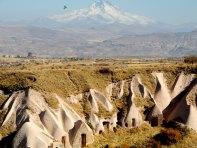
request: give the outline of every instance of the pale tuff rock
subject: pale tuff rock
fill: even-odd
[[[119,95],[118,93],[118,98],[121,99],[124,93],[124,87],[125,81],[121,81],[120,90]]]
[[[13,141],[13,147],[16,148],[23,147],[40,148],[48,148],[49,144],[53,142],[53,138],[47,133],[43,130],[38,127],[37,125],[32,122],[28,122],[24,123],[20,130],[17,133]]]
[[[74,109],[69,106],[66,102],[64,102],[62,98],[57,95],[56,94],[56,98],[57,98],[61,108],[65,111],[65,113],[69,115],[74,121],[74,122],[79,120],[80,119],[84,118],[82,117],[81,117],[76,113]]]
[[[171,96],[169,90],[167,86],[166,81],[164,77],[163,73],[155,73],[153,74],[156,78],[156,90],[153,98],[154,98],[155,103],[159,109],[159,110],[163,111],[169,104],[171,100]]]
[[[140,78],[141,77],[137,75],[133,77],[131,84],[131,91],[132,91],[134,95],[139,95],[143,98],[152,98],[152,94],[150,92],[145,86],[142,82]]]
[[[17,92],[12,95],[8,100],[3,107],[3,109],[9,109],[9,112],[8,112],[6,117],[2,125],[5,125],[7,122],[12,116],[12,115],[16,113],[16,109],[17,111],[20,107],[21,109],[22,99],[23,98],[25,97],[25,92],[23,91],[24,92],[19,93],[21,92]]]
[[[99,133],[100,131],[104,131],[104,129],[103,125],[100,120],[96,114],[91,114],[89,120],[89,121],[91,124],[95,132],[95,133]]]
[[[117,125],[117,113],[114,113],[111,118],[97,118],[99,117],[95,114],[91,114],[90,117],[89,121],[91,124],[93,128],[95,133],[97,134],[101,132],[104,132],[106,130],[104,126],[105,124],[109,125],[106,127],[111,131],[113,131],[114,127],[115,129]]]
[[[59,124],[61,123],[57,121],[59,121],[56,115],[51,112],[48,110],[45,111],[40,115],[41,121],[46,129],[47,129],[51,136],[52,135],[55,139],[60,140],[61,140],[62,137],[66,134],[64,130],[63,131],[63,127]],[[71,122],[71,124],[71,128],[74,127],[74,123],[73,126]],[[69,124],[68,127],[70,126]]]
[[[112,82],[111,84],[109,84],[106,88],[106,96],[109,100],[111,98],[114,85]]]
[[[197,79],[194,79],[190,84],[173,99],[167,108],[163,111],[164,117],[165,117],[167,121],[177,121],[187,125],[189,127],[194,129],[195,130],[197,129],[196,122],[197,109],[196,106],[196,95],[193,96],[195,97],[193,102],[190,102],[187,98],[188,94],[191,92],[195,91],[196,89],[195,90],[197,83]]]
[[[60,109],[54,110],[48,107],[41,94],[31,89],[27,91],[21,91],[13,94],[4,105],[4,108],[10,108],[10,109],[3,124],[6,124],[7,121],[14,117],[14,113],[16,118],[15,123],[19,129],[14,139],[13,143],[13,147],[33,147],[31,148],[47,147],[56,140],[57,141],[61,141],[64,136],[68,135],[69,131],[72,130],[76,133],[75,137],[71,137],[75,142],[80,131],[86,134],[90,137],[94,135],[91,130],[84,121],[84,118],[82,118],[72,109],[69,106],[62,102],[62,100],[60,97],[56,96],[60,104]],[[82,126],[76,128],[76,131],[72,129],[75,128],[75,123],[80,121]],[[93,143],[92,138],[87,139],[87,143]],[[74,142],[71,144],[76,145],[76,143]]]
[[[80,94],[78,95],[74,95],[76,96],[72,95],[68,98],[67,99],[70,103],[74,104],[78,104],[81,99],[82,101],[83,95],[84,94]]]
[[[108,120],[110,124],[109,129],[109,130],[113,131],[114,129],[115,128],[116,128],[118,120],[117,119],[117,113],[114,113],[110,119]]]
[[[142,116],[140,112],[140,109],[137,107],[136,106],[134,100],[134,96],[135,98],[136,94],[140,94],[139,87],[138,78],[136,75],[134,78],[133,76],[133,78],[130,85],[131,92],[131,96],[130,100],[131,99],[129,104],[130,108],[129,109],[128,114],[125,121],[127,127],[137,127],[141,125],[143,121]],[[137,83],[138,85],[136,85]]]
[[[158,115],[162,115],[162,112],[157,106],[156,104],[154,107],[148,115],[147,118],[148,119],[150,120],[152,116],[153,117],[157,117]]]
[[[189,85],[194,78],[195,75],[194,74],[186,75],[183,73],[181,73],[178,78],[175,82],[174,87],[172,91],[172,98],[176,97],[180,92],[181,94],[181,90],[182,92],[185,88],[186,87]]]
[[[134,103],[133,102],[130,108],[125,122],[127,123],[126,127],[137,127],[141,125],[143,121],[142,116],[140,112],[139,108],[136,107]]]
[[[74,127],[74,128],[69,131],[69,135],[71,144],[73,147],[73,148],[77,148],[82,147],[81,142],[82,144],[81,139],[81,134],[85,134],[86,136],[87,145],[93,143],[94,139],[93,133],[89,126],[80,120],[79,120],[75,122]]]
[[[0,91],[0,95],[4,95],[4,93],[1,89]]]
[[[66,100],[60,97],[56,94],[53,94],[57,100],[59,104],[57,109],[53,109],[49,107],[41,93],[31,89],[22,91],[14,92],[13,93],[4,104],[3,109],[8,110],[8,111],[2,125],[6,125],[10,120],[14,120],[17,133],[13,140],[13,147],[47,148],[52,145],[59,145],[59,147],[65,144],[68,148],[72,147],[77,148],[82,146],[82,140],[85,136],[85,144],[91,144],[94,140],[94,134],[98,134],[105,131],[106,129],[112,131],[116,128],[118,123],[121,123],[121,126],[131,128],[138,127],[144,122],[143,115],[141,108],[136,106],[136,97],[141,96],[137,99],[144,99],[142,101],[148,98],[153,100],[154,105],[151,111],[148,112],[146,119],[151,120],[152,117],[156,117],[163,114],[166,121],[176,121],[184,124],[192,129],[197,130],[196,121],[197,123],[197,114],[196,99],[197,81],[194,75],[185,75],[182,73],[177,79],[172,90],[168,89],[163,73],[154,73],[156,80],[157,87],[154,94],[151,94],[150,92],[141,81],[138,75],[134,76],[131,80],[126,80],[115,83],[112,83],[105,88],[106,93],[102,93],[94,89],[91,89],[83,94],[75,95],[77,96],[72,95]],[[81,116],[76,112],[74,107],[67,104],[67,102],[80,105],[80,102],[84,100],[84,96],[90,108],[90,113],[85,118],[85,114]],[[125,107],[116,109],[112,99],[117,99],[127,101]],[[102,114],[98,116],[100,107],[100,105],[111,115],[107,117],[103,117]]]
[[[137,95],[139,94],[140,95],[143,97],[144,96],[144,92],[143,85],[142,87],[138,80],[139,79],[138,76],[134,76],[132,79],[131,83],[130,84],[130,89],[133,96],[133,98]]]
[[[106,110],[110,112],[113,110],[113,107],[108,98],[107,98],[101,93],[93,89],[92,90],[91,88],[90,93],[92,97],[92,100],[96,100],[97,101],[103,105],[103,108],[104,106]]]
[[[92,96],[91,93],[93,93],[90,89],[89,99],[92,109],[90,110],[94,113],[98,113],[99,112],[99,108],[96,100],[93,94]]]
[[[190,111],[188,119],[186,125],[191,128],[197,131],[197,123],[196,125],[197,121],[197,109],[196,105],[190,105]]]

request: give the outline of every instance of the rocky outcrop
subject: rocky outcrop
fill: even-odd
[[[13,141],[13,147],[31,147],[33,148],[44,147],[48,148],[54,141],[59,141],[60,144],[63,136],[64,138],[71,130],[76,133],[75,136],[69,137],[69,141],[73,147],[77,147],[75,142],[80,143],[74,139],[78,136],[80,136],[80,134],[84,133],[88,135],[87,137],[92,137],[92,138],[87,139],[87,143],[93,143],[93,133],[89,126],[85,123],[84,119],[79,116],[75,111],[62,102],[61,98],[57,96],[60,105],[59,109],[56,110],[49,108],[44,99],[40,93],[34,90],[29,89],[29,90],[17,92],[12,95],[8,100],[4,106],[4,108],[9,108],[7,115],[3,123],[3,125],[7,123],[10,118],[15,118],[15,122],[17,133]],[[82,125],[77,128],[75,127],[77,121],[80,121]]]
[[[160,115],[163,115],[166,121],[174,121],[182,123],[195,130],[197,130],[196,121],[197,123],[197,107],[196,103],[197,83],[197,79],[192,75],[179,74],[171,90],[168,87],[163,73],[154,73],[151,75],[155,76],[155,84],[156,88],[153,95],[151,93],[138,75],[133,76],[131,79],[109,84],[103,92],[93,89],[93,88],[82,94],[72,95],[66,99],[61,97],[57,94],[53,94],[58,103],[58,107],[55,109],[50,107],[45,100],[44,95],[36,90],[30,89],[13,92],[12,94],[3,105],[3,110],[7,111],[1,126],[6,126],[12,119],[16,133],[13,140],[13,147],[47,148],[51,146],[62,147],[66,145],[66,147],[72,147],[76,148],[90,144],[94,142],[94,135],[104,132],[106,130],[115,131],[117,124],[125,128],[133,128],[138,127],[146,121],[150,121],[154,118]],[[152,101],[153,106],[144,106],[144,104],[147,100]],[[83,111],[79,112],[77,107],[81,107]]]
[[[197,85],[197,80],[196,78],[192,80],[191,79],[190,83],[186,83],[189,84],[174,98],[172,100],[168,107],[163,111],[164,116],[167,121],[175,121],[180,122],[187,125],[189,127],[195,129],[193,130],[197,130],[196,121],[197,110],[196,105],[196,97],[197,93],[196,89]],[[193,92],[193,96],[190,96],[193,98],[187,98],[191,92],[192,94]]]
[[[163,75],[163,73],[153,73],[154,77],[155,75],[156,81],[156,88],[155,92],[154,97],[153,96],[156,105],[159,109],[159,110],[163,111],[169,104],[171,100],[171,96],[169,90],[167,86],[166,81]]]

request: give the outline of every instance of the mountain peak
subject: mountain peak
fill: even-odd
[[[92,5],[92,7],[104,7],[106,5],[111,5],[112,7],[112,5],[109,1],[103,0],[96,0]]]
[[[103,0],[98,0],[94,2],[93,5],[100,6],[101,6],[105,4],[105,1]]]
[[[96,15],[99,16],[97,15],[104,17],[105,19],[107,15],[113,16],[112,12],[113,13],[120,13],[118,9],[109,2],[104,0],[97,0],[99,1],[95,1],[89,8],[89,14],[96,16]]]
[[[117,7],[113,5],[109,2],[105,0],[96,0],[89,8],[77,10],[70,12],[66,12],[66,14],[52,17],[51,18],[61,22],[66,22],[70,23],[70,21],[75,22],[81,20],[79,21],[88,22],[93,21],[97,24],[104,23],[108,24],[112,23],[116,23],[128,25],[148,25],[153,23],[155,22],[151,19],[147,17],[137,15],[125,12],[121,10]]]

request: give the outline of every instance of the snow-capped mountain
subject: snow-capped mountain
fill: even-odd
[[[109,2],[104,0],[98,0],[94,2],[89,8],[71,11],[66,13],[62,15],[56,15],[49,18],[59,22],[68,23],[75,22],[75,23],[77,22],[75,21],[84,23],[85,22],[89,24],[91,23],[102,24],[107,24],[116,23],[128,25],[141,25],[145,26],[148,25],[153,24],[156,22],[152,19],[147,17],[129,13],[121,11],[119,8],[113,5]]]

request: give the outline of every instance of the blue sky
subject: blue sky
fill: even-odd
[[[142,15],[148,16],[158,21],[170,24],[195,23],[197,23],[197,0],[108,0],[113,4],[117,6],[122,10],[137,14]],[[69,10],[71,10],[88,7],[95,0],[0,0],[0,20],[16,20],[33,19],[41,17],[49,16],[51,15],[64,13],[63,6],[65,3],[69,5]]]

